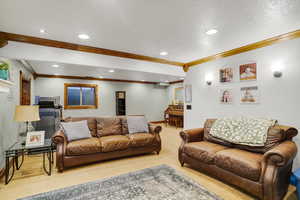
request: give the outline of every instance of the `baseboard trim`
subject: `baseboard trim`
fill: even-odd
[[[149,122],[155,124],[164,123],[164,120],[160,120],[162,121],[153,121]]]

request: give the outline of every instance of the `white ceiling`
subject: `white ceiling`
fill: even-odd
[[[53,62],[37,61],[33,61],[27,60],[36,73],[41,74],[59,75],[78,76],[85,76],[99,78],[113,79],[132,80],[142,81],[165,82],[170,82],[180,80],[184,77],[176,76],[166,75],[154,73],[143,72],[137,71],[133,71],[118,69],[114,69],[113,73],[109,72],[110,69],[101,67],[95,67],[91,66],[81,65],[62,63]],[[53,67],[54,64],[60,65],[57,68]]]
[[[28,0],[24,1],[16,0],[1,0],[0,25],[0,31],[29,35],[111,49],[164,58],[176,61],[187,62],[268,38],[281,34],[300,29],[300,0],[168,0],[86,0],[82,1],[76,0]],[[136,68],[146,66],[145,63],[137,63],[133,59],[124,64],[119,64],[119,68],[130,69],[129,65],[134,65]],[[159,69],[170,68],[170,66],[150,63],[154,71],[160,74]],[[89,34],[91,38],[86,41],[82,41],[76,36],[81,33]],[[210,36],[205,34],[206,31],[213,28],[217,29],[218,33]],[[115,67],[111,58],[104,66],[101,62],[100,67]],[[179,69],[173,69],[175,76],[182,75]],[[168,55],[163,57],[158,54],[162,51],[168,51]],[[56,61],[55,59],[40,56],[43,60]],[[40,34],[39,29],[45,29],[47,34]],[[59,62],[68,62],[61,59],[55,56]],[[5,47],[0,51],[5,56]],[[33,53],[38,54],[39,50]],[[30,59],[34,59],[34,54]],[[99,66],[96,62],[94,66]]]

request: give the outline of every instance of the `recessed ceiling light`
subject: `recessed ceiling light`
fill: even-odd
[[[99,76],[99,78],[103,78],[103,76]]]
[[[60,66],[57,64],[53,64],[52,67],[57,68]]]
[[[110,73],[116,72],[113,70],[109,70]]]
[[[86,40],[90,38],[90,36],[86,34],[79,34],[78,37],[83,40]]]
[[[179,78],[182,80],[185,78],[183,77]]]
[[[161,56],[165,56],[169,54],[167,53],[169,52],[164,51],[160,52],[160,54]]]
[[[56,76],[60,75],[58,73],[54,73],[55,77]]]
[[[144,82],[146,80],[140,80]]]
[[[211,29],[207,31],[206,34],[208,35],[212,35],[217,33],[219,31],[215,29]]]
[[[46,33],[45,29],[40,29],[40,33]]]

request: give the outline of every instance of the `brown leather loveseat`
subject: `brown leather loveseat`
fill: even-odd
[[[293,160],[297,152],[297,146],[291,139],[297,135],[297,129],[290,127],[276,125],[268,129],[267,141],[263,147],[253,147],[242,145],[233,144],[214,137],[209,134],[211,127],[215,120],[211,118],[205,122],[204,128],[200,128],[182,131],[180,135],[183,141],[179,149],[179,160],[182,166],[186,163],[192,167],[242,189],[248,193],[264,200],[282,200],[287,191]]]
[[[100,118],[92,117],[88,117],[86,118],[69,118],[65,121],[71,122],[87,120],[92,137],[90,138],[78,140],[68,142],[67,137],[62,129],[57,132],[52,138],[57,147],[56,158],[58,171],[61,172],[65,169],[71,167],[93,162],[128,156],[154,152],[159,153],[161,149],[161,140],[159,134],[161,130],[160,126],[154,126],[149,124],[149,133],[141,133],[129,134],[126,117],[98,117]]]

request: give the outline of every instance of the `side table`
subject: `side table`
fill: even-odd
[[[33,154],[43,154],[43,168],[47,175],[51,176],[52,166],[52,165],[54,161],[53,157],[53,153],[55,149],[55,145],[52,143],[51,139],[45,139],[44,144],[44,145],[39,146],[27,147],[24,145],[22,145],[22,142],[18,142],[13,145],[7,150],[5,152],[6,163],[5,168],[5,184],[9,183],[13,177],[15,172],[15,169],[18,170],[20,169],[24,161],[24,155]],[[48,160],[48,168],[47,170],[46,163],[46,157]],[[10,175],[10,169],[12,166],[12,171]],[[19,163],[19,157],[21,157],[21,161]],[[10,162],[10,159],[12,159],[12,162]]]

